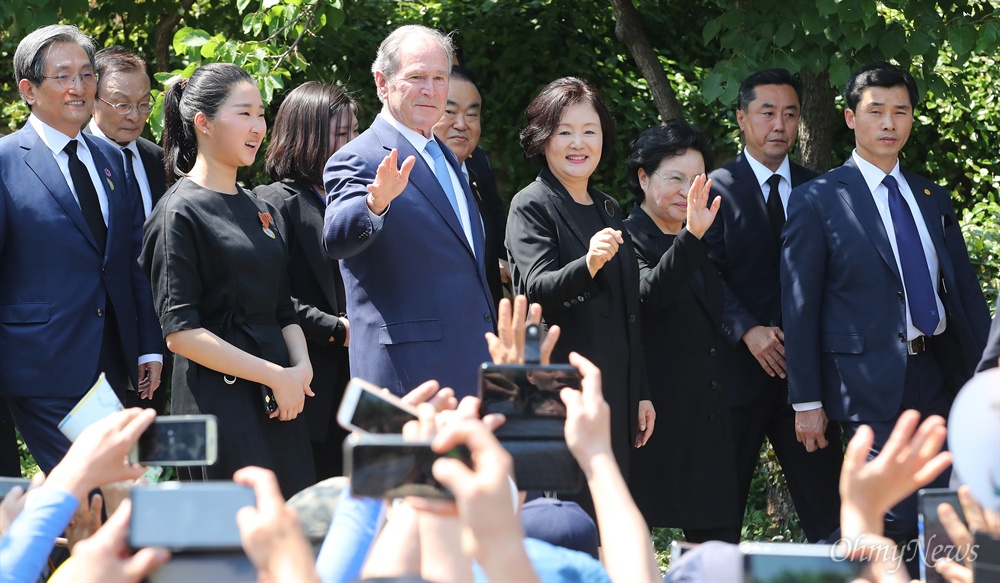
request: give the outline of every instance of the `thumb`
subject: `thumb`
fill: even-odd
[[[125,575],[125,579],[131,581],[141,581],[147,577],[153,571],[167,562],[170,558],[170,554],[166,549],[149,547],[141,549],[124,562],[123,569]]]

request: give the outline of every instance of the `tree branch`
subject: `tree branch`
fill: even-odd
[[[625,44],[643,76],[647,80],[657,109],[662,119],[684,119],[683,111],[677,100],[675,92],[670,83],[646,34],[632,0],[611,0],[616,20],[615,32],[618,39]]]

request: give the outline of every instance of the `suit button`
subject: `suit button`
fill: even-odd
[[[491,314],[487,313],[488,314],[484,314],[484,320],[487,322],[492,322],[492,318]]]
[[[96,311],[96,316],[99,317],[103,317],[104,312],[102,309],[98,308]]]
[[[710,423],[714,422],[715,418],[715,416],[714,414],[710,414],[708,418],[708,420]]]
[[[710,388],[714,389],[718,388],[718,382],[716,381],[711,381],[710,386]]]
[[[101,268],[103,269],[101,270],[103,274],[107,274],[108,273],[108,269],[106,266]]]
[[[570,307],[571,305],[572,304],[568,301],[565,301],[564,304],[565,307]]]
[[[589,292],[585,292],[584,297],[588,299],[592,296],[591,295]]]
[[[577,299],[578,302],[582,302],[586,300],[585,299],[584,296],[580,295],[582,296],[578,296]]]
[[[636,322],[636,318],[635,314],[630,314],[629,317],[629,321],[630,323],[634,323]]]
[[[905,342],[906,340],[906,334],[903,332],[899,332],[898,335],[900,342]]]
[[[900,300],[902,300],[904,299],[904,295],[902,291],[897,291],[897,295]]]
[[[716,354],[716,349],[714,348],[710,348],[709,353],[709,355],[714,357]]]

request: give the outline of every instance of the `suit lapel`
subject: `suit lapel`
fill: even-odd
[[[332,308],[337,309],[338,298],[334,288],[335,275],[333,271],[339,268],[336,263],[325,251],[322,245],[313,244],[322,240],[325,207],[317,194],[309,187],[298,182],[286,181],[281,185],[295,193],[295,197],[302,200],[293,207],[298,216],[296,218],[302,226],[301,231],[297,236],[305,242],[300,246],[321,288],[323,294]],[[309,240],[305,241],[308,236]]]
[[[126,212],[131,195],[135,197],[137,202],[141,206],[140,194],[138,191],[132,192],[134,188],[132,183],[123,175],[118,175],[117,166],[109,161],[96,143],[101,138],[96,138],[88,134],[81,134],[82,139],[86,140],[99,178],[105,180],[103,186],[107,202],[107,226],[108,230],[106,246],[110,246],[117,235],[117,230],[123,228],[127,230],[131,228],[131,219]],[[122,163],[121,167],[124,171],[124,155],[116,149]],[[126,235],[125,240],[131,240],[130,236]],[[126,204],[122,205],[118,202],[123,200]],[[102,186],[95,185],[95,189]]]
[[[902,281],[885,227],[874,201],[870,190],[861,172],[857,167],[852,158],[848,159],[838,177],[841,186],[837,189],[840,195],[851,208],[857,219],[888,266],[900,282]]]
[[[57,163],[54,158],[51,151],[39,137],[30,124],[25,124],[19,133],[20,139],[20,146],[27,151],[24,158],[26,164],[35,174],[67,215],[92,245],[102,253],[83,215],[82,211]]]
[[[165,171],[162,156],[157,156],[156,151],[153,144],[146,142],[143,138],[139,138],[136,142],[142,164],[145,171],[151,196],[151,202],[154,207],[155,205],[165,192]]]
[[[941,187],[923,178],[908,171],[902,169],[903,174],[923,217],[928,232],[938,258],[939,268],[947,281],[954,281],[951,261],[945,244],[943,223],[944,217],[939,208],[937,198],[933,192]]]
[[[747,184],[747,188],[741,190],[742,195],[746,198],[743,210],[749,215],[751,220],[756,226],[755,231],[769,249],[777,246],[777,242],[772,233],[772,228],[761,189],[752,168],[742,152],[737,158],[736,170],[734,178],[734,184]]]
[[[571,231],[585,250],[589,248],[590,237],[586,236],[579,228],[575,219],[569,213],[565,205],[570,204],[576,204],[572,198],[563,186],[551,173],[547,167],[543,167],[536,179],[546,185],[546,190],[548,195],[552,200],[549,201],[552,208],[560,217],[563,223],[569,226]],[[594,199],[595,206],[598,203],[597,199]]]

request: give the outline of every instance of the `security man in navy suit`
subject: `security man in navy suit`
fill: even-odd
[[[0,180],[6,188],[0,201],[0,395],[7,396],[15,422],[41,469],[47,472],[61,459],[70,444],[56,426],[103,372],[121,400],[130,382],[143,395],[153,395],[160,382],[162,341],[149,283],[136,262],[141,246],[143,213],[138,193],[127,178],[121,152],[101,140],[80,132],[92,115],[97,81],[94,66],[94,42],[73,26],[51,25],[32,32],[19,43],[13,61],[19,91],[32,112],[23,128],[0,140]]]
[[[795,141],[800,111],[800,84],[785,69],[771,69],[752,74],[740,86],[737,116],[745,147],[735,160],[712,172],[712,197],[723,197],[718,217],[703,239],[710,245],[710,254],[724,278],[723,333],[737,349],[727,391],[737,455],[740,507],[743,511],[764,438],[768,438],[781,464],[805,534],[812,543],[823,540],[839,526],[839,477],[842,458],[834,448],[809,454],[797,443],[794,425],[794,412],[788,404],[784,335],[781,308],[781,286],[779,280],[780,233],[785,220],[784,210],[792,189],[815,177],[815,173],[789,160],[788,153]],[[832,424],[826,434],[831,441],[839,438],[839,428]]]
[[[796,410],[796,433],[806,452],[840,447],[822,433],[828,423],[840,422],[848,438],[864,423],[874,430],[871,458],[882,449],[902,411],[910,409],[947,418],[955,394],[974,371],[986,343],[990,316],[947,191],[937,184],[901,168],[899,157],[911,131],[919,95],[913,77],[901,67],[877,61],[862,67],[850,76],[845,93],[845,121],[855,136],[856,148],[845,164],[794,190],[789,201],[781,264],[782,304],[790,399]],[[892,509],[886,516],[885,535],[898,540],[914,539],[918,530],[915,494]],[[947,486],[950,472],[945,471],[931,486]]]

